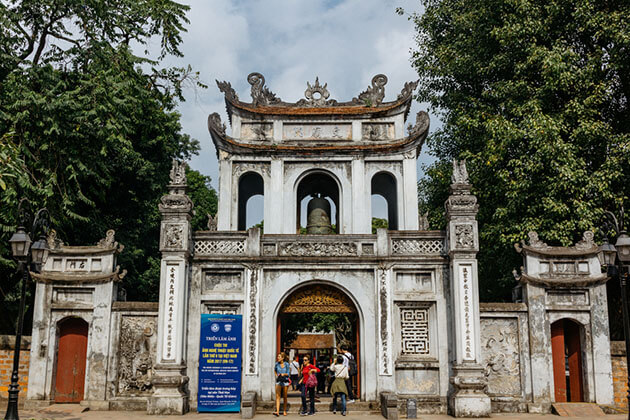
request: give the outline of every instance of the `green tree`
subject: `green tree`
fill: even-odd
[[[377,229],[382,228],[388,229],[388,220],[386,219],[373,217],[372,220],[372,234],[376,234],[377,233]]]
[[[528,231],[535,230],[550,244],[568,245],[579,239],[583,231],[598,227],[604,209],[617,210],[624,203],[628,209],[630,186],[630,55],[630,3],[619,0],[551,0],[544,2],[524,0],[423,0],[424,13],[409,16],[415,22],[417,46],[411,59],[420,77],[419,101],[428,102],[443,124],[428,140],[429,151],[438,158],[421,181],[420,208],[429,211],[432,226],[444,228],[443,204],[448,192],[452,158],[466,159],[474,190],[479,200],[480,252],[480,293],[482,299],[509,299],[514,282],[510,271],[522,264],[520,256],[513,251],[513,244],[525,238]]]
[[[0,3],[0,136],[0,279],[0,297],[3,307],[10,308],[16,297],[15,265],[11,260],[7,240],[15,229],[17,201],[26,196],[35,207],[46,206],[50,211],[53,224],[61,239],[70,244],[93,244],[110,228],[115,229],[118,241],[126,246],[118,262],[130,272],[124,282],[130,299],[156,298],[159,279],[151,275],[158,252],[159,224],[158,200],[165,192],[172,158],[186,159],[198,151],[198,142],[181,132],[180,117],[175,108],[185,86],[203,86],[190,68],[162,68],[159,63],[168,55],[181,56],[179,46],[188,7],[166,0],[76,2],[68,0],[16,0]],[[129,45],[146,45],[150,39],[160,40],[158,58],[154,60],[135,55]],[[0,330],[11,331],[13,316],[3,317]],[[208,185],[205,177],[197,195],[208,206],[202,190]]]

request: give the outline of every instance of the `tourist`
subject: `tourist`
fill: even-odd
[[[353,403],[355,398],[353,390],[352,382],[353,378],[352,377],[357,375],[357,366],[356,361],[353,356],[349,351],[348,346],[344,344],[339,347],[339,352],[344,358],[343,362],[344,366],[348,369],[349,377],[345,381],[348,393],[348,403]]]
[[[336,358],[336,363],[330,367],[331,372],[334,372],[334,380],[330,389],[330,391],[333,396],[333,402],[332,406],[334,415],[336,414],[337,408],[337,402],[338,396],[341,400],[342,410],[342,415],[346,416],[346,399],[348,391],[347,390],[346,381],[349,377],[348,369],[344,364],[344,357],[340,355]]]
[[[287,416],[287,400],[288,388],[290,384],[290,367],[284,352],[278,354],[275,369],[276,383],[275,387],[276,405],[276,411],[273,413],[275,417],[279,416],[280,400],[282,396],[284,399],[284,410],[283,415]]]
[[[316,364],[319,370],[317,377],[318,381],[317,390],[317,394],[321,394],[325,392],[326,384],[326,373],[330,364],[328,360],[322,354]]]
[[[296,356],[294,360],[291,362],[290,367],[290,372],[291,376],[292,387],[294,391],[298,388],[299,368],[299,356]]]
[[[306,354],[303,358],[303,363],[301,367],[301,376],[300,383],[302,407],[300,415],[314,415],[315,411],[315,389],[317,385],[317,379],[316,375],[320,370],[310,362],[310,356]],[[309,408],[307,413],[307,401],[306,403],[307,392],[309,399]]]

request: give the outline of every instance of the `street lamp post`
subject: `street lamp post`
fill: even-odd
[[[616,234],[617,238],[615,245],[609,244],[607,238],[605,237],[599,253],[600,262],[607,267],[607,272],[610,277],[618,277],[620,284],[622,303],[622,311],[626,352],[626,366],[630,368],[630,322],[627,289],[629,277],[630,253],[630,237],[624,229],[623,224],[623,209],[622,207],[619,221],[611,212],[606,211],[605,215],[607,219],[604,225],[604,232],[614,230]],[[628,389],[627,400],[630,409],[630,370],[627,373],[627,381]],[[630,410],[627,417],[630,420]],[[617,265],[614,263],[618,261]]]
[[[40,232],[40,237],[35,243],[31,243],[31,239],[25,227],[28,221],[27,211],[23,207],[25,200],[19,202],[18,210],[20,215],[20,225],[9,241],[13,256],[18,262],[18,268],[22,273],[22,279],[19,311],[14,350],[13,367],[10,386],[8,391],[9,397],[5,420],[19,420],[18,410],[19,378],[18,374],[25,304],[26,287],[29,279],[29,269],[38,270],[39,266],[45,262],[48,254],[48,249],[45,236],[49,225],[49,214],[45,208],[39,210],[35,216],[32,226],[31,233],[36,235]]]

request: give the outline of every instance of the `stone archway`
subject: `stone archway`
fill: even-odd
[[[356,359],[357,366],[361,366],[360,317],[356,306],[352,299],[341,289],[331,284],[311,283],[298,288],[288,295],[281,304],[278,313],[276,334],[277,352],[287,350],[291,344],[285,341],[286,324],[292,315],[306,314],[315,316],[317,314],[337,314],[349,320],[352,329],[349,343],[350,351]],[[357,397],[361,395],[361,369],[359,369],[354,383],[354,393]],[[335,340],[336,345],[342,344]]]

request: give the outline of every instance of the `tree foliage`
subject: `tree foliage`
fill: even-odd
[[[619,0],[553,0],[542,2],[523,0],[423,0],[424,13],[411,15],[417,30],[417,46],[411,59],[420,76],[419,100],[429,103],[444,124],[428,139],[429,151],[438,158],[421,182],[421,208],[429,211],[433,227],[444,227],[443,204],[448,192],[451,158],[466,159],[472,183],[480,205],[480,290],[482,299],[508,299],[514,282],[509,272],[522,264],[512,246],[533,229],[550,244],[571,245],[585,230],[598,228],[604,208],[615,211],[624,203],[628,209],[630,186],[630,21],[630,3]]]
[[[198,151],[198,142],[181,132],[180,116],[175,110],[178,101],[183,100],[182,89],[188,85],[204,87],[190,68],[160,68],[160,60],[169,55],[181,55],[179,46],[188,8],[172,1],[130,1],[16,0],[0,3],[0,193],[0,257],[1,299],[5,304],[15,299],[15,269],[6,242],[16,226],[17,201],[26,196],[35,208],[45,206],[50,210],[53,225],[61,239],[70,244],[92,244],[102,237],[107,229],[115,229],[118,241],[127,247],[119,257],[119,264],[129,271],[124,284],[130,299],[156,298],[159,278],[154,276],[155,260],[158,256],[159,223],[158,200],[165,192],[172,158],[186,159]],[[188,175],[196,187],[195,197],[203,201],[203,211],[212,210],[208,179],[191,170]],[[136,55],[130,46],[146,45],[150,39],[159,40],[160,50],[156,61]],[[4,331],[12,328],[2,325]]]

